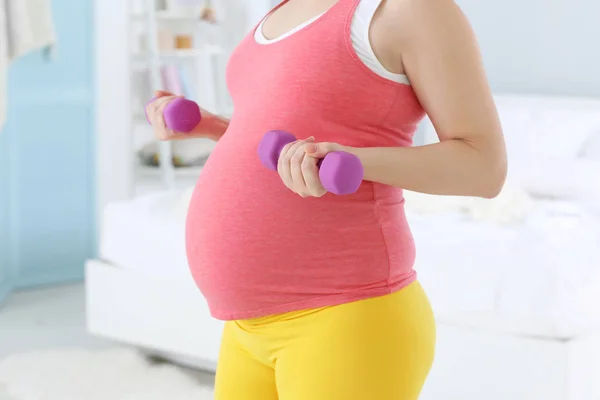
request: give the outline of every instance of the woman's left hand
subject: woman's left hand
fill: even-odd
[[[324,157],[329,152],[340,150],[342,146],[335,143],[314,143],[314,138],[311,137],[304,140],[298,140],[287,145],[283,149],[280,154],[278,165],[278,172],[284,184],[291,190],[304,198],[309,197],[321,197],[327,193],[320,180],[319,175],[318,161]]]

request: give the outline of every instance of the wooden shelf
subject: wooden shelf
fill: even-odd
[[[158,56],[163,60],[168,61],[174,59],[179,59],[194,58],[204,56],[220,55],[224,52],[220,47],[216,46],[203,46],[203,47],[191,49],[182,49],[164,50],[159,52]],[[145,61],[149,57],[149,53],[145,52],[138,52],[134,54],[134,59],[137,61]]]
[[[200,19],[199,15],[184,15],[162,10],[164,11],[156,11],[156,17],[158,21],[172,22],[195,23],[204,24],[208,24],[210,23]],[[142,21],[146,21],[148,17],[147,15],[142,13],[134,14],[132,16],[132,20]]]
[[[202,166],[196,166],[192,167],[174,167],[174,173],[176,177],[185,178],[198,178],[203,168]],[[138,163],[136,166],[136,175],[140,177],[154,178],[155,176],[158,180],[160,177],[160,168],[158,167],[142,165]]]
[[[189,49],[177,49],[165,51],[161,51],[158,55],[162,58],[181,58],[196,57],[210,55],[219,55],[223,53],[222,49],[220,47],[211,45],[207,45],[199,48]]]
[[[178,49],[163,51],[160,52],[158,56],[161,64],[184,63],[192,62],[196,59],[202,57],[210,57],[222,54],[223,53],[222,49],[217,46],[204,46],[206,47],[191,49]],[[147,61],[150,56],[147,52],[138,52],[133,55],[132,60],[132,68],[139,70],[143,70],[149,67]]]

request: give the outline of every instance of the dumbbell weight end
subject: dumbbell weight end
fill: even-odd
[[[164,110],[164,118],[166,126],[173,131],[187,133],[191,132],[200,122],[202,118],[200,108],[195,102],[184,98],[176,98],[167,105]],[[145,107],[145,114],[149,124],[150,122]],[[148,104],[156,100],[155,96]]]
[[[319,161],[319,176],[324,188],[329,192],[340,195],[349,194],[356,192],[360,186],[364,176],[364,171],[361,161],[354,155],[346,152],[338,151],[329,153],[323,159]],[[278,163],[279,156],[284,146],[297,140],[295,136],[288,132],[280,130],[274,130],[266,133],[258,146],[258,155],[260,160],[265,167],[276,172]]]

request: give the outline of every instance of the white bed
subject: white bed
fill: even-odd
[[[502,195],[492,201],[407,194],[407,210],[417,245],[417,269],[419,278],[430,296],[438,323],[437,358],[421,399],[598,400],[600,396],[600,218],[593,189],[566,187],[567,197],[557,200],[534,198],[529,194],[540,180],[519,170],[509,174],[509,183]],[[137,346],[174,359],[213,370],[216,362],[222,322],[213,320],[187,269],[183,237],[185,216],[190,190],[158,193],[124,202],[114,203],[105,208],[99,258],[87,262],[88,326],[92,333]],[[585,100],[508,97],[499,96],[497,100],[505,126],[510,159],[519,167],[520,154],[516,154],[515,130],[570,126],[566,120],[575,116],[579,128],[600,127],[600,107],[597,102]],[[546,168],[537,167],[547,156],[558,157],[549,147],[541,152],[536,146],[536,157],[528,156],[527,172],[543,174]],[[587,143],[584,135],[570,135],[571,142]],[[557,143],[564,149],[577,144]]]
[[[600,296],[600,253],[597,248],[600,243],[600,218],[584,206],[568,202],[540,201],[531,205],[524,220],[512,225],[499,225],[486,221],[476,221],[455,213],[445,213],[440,216],[423,215],[409,210],[409,218],[417,246],[416,267],[420,280],[429,290],[432,303],[444,321],[467,321],[504,332],[556,339],[567,339],[600,327]],[[408,202],[417,199],[408,196]]]

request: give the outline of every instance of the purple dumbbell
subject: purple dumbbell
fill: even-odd
[[[319,161],[319,177],[324,188],[329,192],[339,195],[343,195],[355,193],[358,189],[364,177],[364,172],[362,164],[359,159],[355,155],[345,152],[338,151],[329,153],[323,159]],[[295,136],[289,132],[278,130],[268,131],[259,144],[258,149],[258,155],[263,165],[269,169],[276,171],[278,163],[279,156],[284,146],[289,143],[297,140]]]
[[[201,114],[199,106],[193,101],[182,98],[176,98],[167,105],[164,110],[164,117],[166,125],[168,128],[174,131],[188,133],[192,131],[201,121]],[[145,108],[146,118],[150,124],[150,121]],[[157,98],[155,97],[147,104],[149,104]]]

